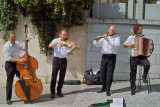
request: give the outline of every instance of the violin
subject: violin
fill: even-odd
[[[71,47],[75,46],[74,42],[72,42],[67,39],[63,41],[62,42],[63,45],[62,46],[64,45],[70,47],[68,48],[73,48]],[[81,50],[77,47],[76,48],[77,50]]]
[[[38,61],[33,57],[28,54],[28,41],[25,41],[25,53],[22,57],[18,58],[20,59],[24,58],[26,60],[23,62],[17,62],[16,65],[17,70],[20,72],[20,76],[18,81],[16,81],[15,86],[15,92],[17,96],[18,97],[23,100],[27,100],[27,101],[36,99],[41,95],[43,87],[42,84],[41,80],[36,77],[35,70],[38,69]],[[24,24],[25,28],[25,37],[27,37],[27,24]]]

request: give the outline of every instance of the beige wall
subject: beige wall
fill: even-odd
[[[4,65],[5,61],[4,60],[3,47],[4,43],[2,39],[2,33],[0,30],[0,85],[3,84],[5,84],[6,78],[6,73],[4,69]]]
[[[28,37],[30,38],[29,45],[29,50],[28,50],[30,55],[36,58],[39,64],[38,70],[36,72],[37,77],[41,79],[43,83],[49,83],[50,81],[52,70],[52,65],[53,55],[47,56],[43,55],[45,54],[40,54],[40,52],[38,40],[38,34],[30,22],[28,17],[24,17],[20,14],[18,14],[18,19],[19,21],[16,29],[15,30],[17,41],[21,42],[24,46],[24,23],[27,23],[28,25]],[[68,36],[69,40],[74,42],[80,49],[80,51],[76,50],[72,53],[74,54],[70,56],[68,58],[68,63],[66,75],[66,80],[72,80],[77,79],[79,80],[84,77],[83,76],[85,67],[85,55],[86,37],[86,28],[85,26],[83,27],[73,27],[68,30]],[[4,43],[2,37],[2,32],[0,31],[0,71],[0,84],[5,84],[6,80],[6,72],[4,69],[5,62],[4,59],[3,49]],[[61,28],[60,27],[56,27],[58,28],[58,30],[59,32]],[[25,54],[23,53],[25,52],[21,52],[21,55]]]

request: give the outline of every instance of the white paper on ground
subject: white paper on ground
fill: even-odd
[[[113,107],[123,107],[123,98],[113,98]]]

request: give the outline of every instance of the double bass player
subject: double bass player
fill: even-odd
[[[15,32],[11,31],[9,31],[7,37],[8,35],[8,42],[4,45],[4,49],[5,63],[5,68],[7,76],[6,91],[6,100],[8,105],[11,105],[12,104],[11,100],[12,94],[12,90],[13,82],[15,74],[18,76],[19,76],[19,73],[16,68],[16,62],[21,62],[26,60],[24,58],[20,59],[19,58],[19,54],[20,50],[24,51],[25,49],[21,43],[17,41],[16,40],[16,36]],[[30,40],[28,38],[24,38],[28,41]]]

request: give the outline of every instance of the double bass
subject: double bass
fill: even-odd
[[[18,97],[23,100],[27,100],[27,101],[36,99],[41,95],[43,87],[42,84],[41,80],[36,77],[35,70],[38,69],[38,63],[36,59],[28,54],[28,41],[25,40],[25,54],[21,57],[20,58],[20,59],[24,58],[26,60],[23,62],[17,62],[16,67],[19,72],[20,72],[20,76],[18,81],[16,81],[15,86],[15,92],[17,96]],[[27,32],[28,34],[27,28],[27,24],[24,24],[25,28],[25,39],[27,36]]]

